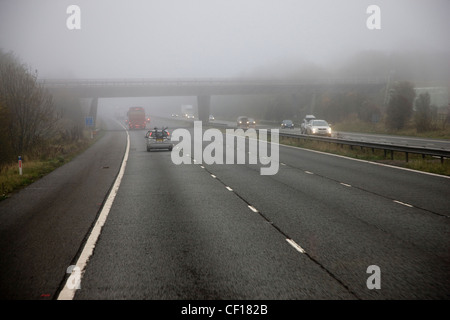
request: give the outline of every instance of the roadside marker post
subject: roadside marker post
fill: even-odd
[[[18,162],[19,166],[19,175],[22,175],[22,160],[21,156],[17,157],[19,158]]]

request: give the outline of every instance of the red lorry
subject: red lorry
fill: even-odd
[[[128,113],[127,112],[129,130],[130,129],[145,129],[147,121],[144,108],[142,107],[130,107]]]

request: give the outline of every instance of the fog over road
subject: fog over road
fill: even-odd
[[[203,164],[173,164],[169,150],[146,152],[144,131],[130,131],[130,151],[124,175],[112,207],[81,281],[81,289],[76,291],[75,299],[157,299],[168,300],[275,299],[279,300],[328,299],[447,299],[450,291],[449,274],[449,206],[448,193],[450,182],[448,178],[407,171],[280,145],[280,166],[277,175],[260,176],[260,164],[209,165]],[[125,131],[116,125],[101,140],[84,154],[0,204],[1,294],[3,299],[54,299],[67,278],[66,270],[74,261],[119,169],[125,150]],[[380,289],[368,289],[368,266],[377,266],[381,274]],[[153,119],[150,127],[168,125],[170,130],[187,124],[173,120]],[[86,171],[84,175],[76,174],[74,170]]]

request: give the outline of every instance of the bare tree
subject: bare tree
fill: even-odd
[[[0,101],[4,109],[6,109],[9,116],[7,127],[7,134],[14,152],[19,155],[25,152],[31,152],[42,146],[52,135],[56,126],[57,116],[52,101],[52,96],[37,82],[37,72],[32,72],[24,65],[19,63],[17,59],[11,53],[6,54],[0,53]]]
[[[414,115],[414,119],[416,126],[416,130],[419,132],[423,132],[428,131],[431,127],[432,117],[430,103],[430,96],[428,92],[424,92],[426,93],[419,94],[415,102],[415,106],[416,110]]]
[[[392,90],[389,102],[386,111],[387,118],[386,121],[387,126],[391,129],[402,129],[410,118],[412,114],[413,110],[413,102],[416,95],[414,89],[413,84],[407,81],[403,81],[396,84]]]

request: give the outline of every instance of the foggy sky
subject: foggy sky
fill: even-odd
[[[450,1],[446,0],[339,0],[128,0],[124,1],[88,0],[45,0],[41,1],[23,0],[0,0],[0,48],[4,51],[14,51],[22,61],[37,70],[42,78],[74,77],[83,78],[155,78],[234,77],[249,75],[256,70],[269,66],[311,63],[330,65],[348,57],[362,50],[377,50],[385,52],[404,50],[449,51]],[[69,30],[66,26],[67,15],[66,10],[71,3],[81,7],[81,30]],[[381,30],[370,30],[366,27],[367,7],[374,4],[381,8]]]

